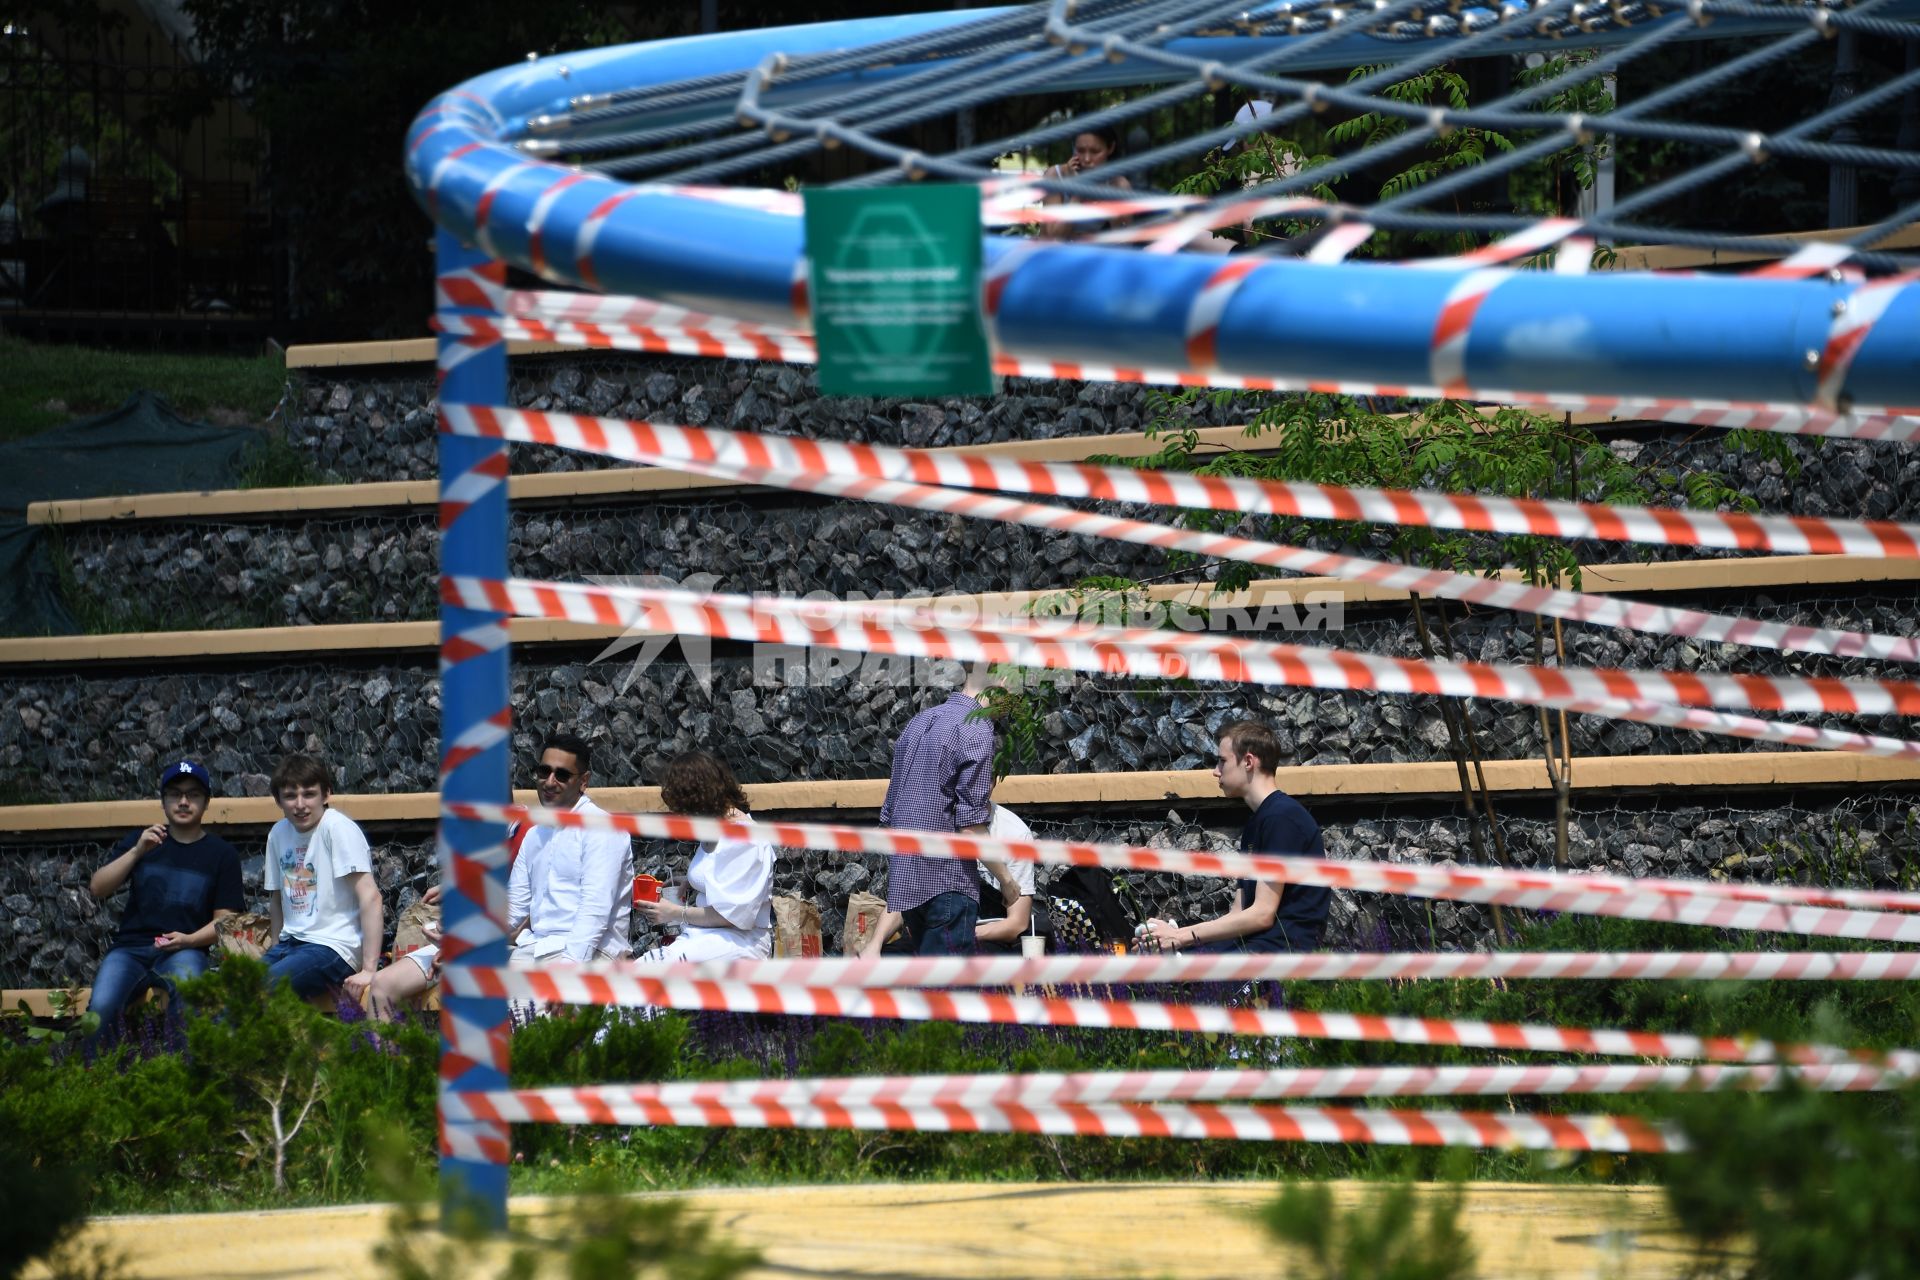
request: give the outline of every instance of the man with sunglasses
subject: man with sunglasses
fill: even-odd
[[[524,926],[526,935],[512,953],[511,963],[522,966],[589,962],[598,959],[626,959],[630,950],[631,885],[634,875],[631,839],[620,832],[538,826],[526,837],[513,864],[510,883],[508,933],[510,939]],[[591,779],[589,743],[572,733],[551,733],[533,770],[540,804],[545,808],[581,813],[605,813],[584,794]]]

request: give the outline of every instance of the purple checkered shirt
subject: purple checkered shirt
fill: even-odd
[[[972,697],[956,691],[945,702],[918,713],[909,722],[895,745],[889,787],[879,815],[882,826],[955,833],[969,826],[987,826],[991,819],[993,732],[986,720],[968,718],[981,705]],[[977,875],[972,862],[907,855],[891,855],[886,908],[899,913],[917,907],[948,891],[978,896]]]

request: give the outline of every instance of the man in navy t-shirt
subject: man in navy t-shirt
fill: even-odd
[[[1152,936],[1166,948],[1210,952],[1288,953],[1312,951],[1319,946],[1331,903],[1331,890],[1321,886],[1238,880],[1235,908],[1216,918],[1185,927],[1157,919],[1148,923]],[[1219,738],[1215,774],[1224,795],[1242,799],[1253,813],[1239,840],[1241,852],[1325,858],[1324,846],[1317,823],[1299,802],[1279,790],[1273,776],[1282,756],[1277,740],[1265,725],[1246,720],[1226,727]]]
[[[131,1000],[150,984],[168,990],[170,1017],[178,1014],[174,983],[206,972],[217,920],[244,909],[240,856],[226,840],[205,830],[202,824],[211,796],[211,778],[199,763],[183,760],[167,767],[160,780],[164,822],[127,835],[114,847],[112,859],[95,872],[88,887],[96,898],[105,901],[131,882],[131,891],[111,948],[93,980],[89,1011],[100,1015],[100,1033],[112,1029]]]

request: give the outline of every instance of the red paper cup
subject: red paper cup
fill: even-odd
[[[645,902],[659,901],[660,895],[660,881],[649,875],[642,874],[635,877],[632,888],[632,900],[635,905]]]

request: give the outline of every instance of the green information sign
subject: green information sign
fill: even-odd
[[[806,247],[810,264],[809,293],[819,356],[819,384],[824,394],[886,396],[982,395],[992,393],[991,366],[980,309],[981,226],[979,190],[973,186],[935,185],[868,190],[811,190],[804,192]]]

